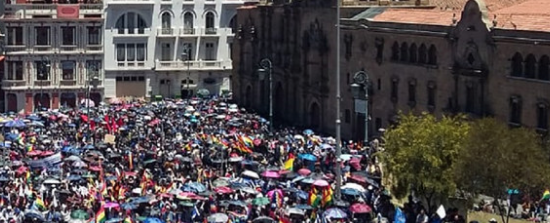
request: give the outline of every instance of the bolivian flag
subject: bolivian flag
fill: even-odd
[[[34,203],[36,207],[37,208],[39,209],[37,210],[46,210],[46,206],[43,200],[39,197],[37,197]]]
[[[105,223],[106,219],[106,214],[103,206],[103,204],[96,214],[96,218],[95,216],[96,223]]]
[[[323,189],[323,192],[322,199],[321,203],[323,207],[327,207],[331,205],[333,200],[333,192],[331,187],[329,186],[325,189]]]
[[[309,194],[308,203],[310,206],[314,207],[314,208],[318,206],[321,201],[321,198],[317,195],[317,191],[314,187],[314,189],[310,190]]]
[[[545,190],[542,196],[542,200],[546,199],[550,199],[550,190]]]
[[[284,165],[284,169],[286,170],[293,171],[293,169],[295,158],[293,157],[291,158],[290,158],[286,161],[285,161]]]

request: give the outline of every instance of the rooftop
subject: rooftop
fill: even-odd
[[[485,2],[486,4],[490,19],[496,18],[497,24],[497,28],[506,29],[537,31],[550,31],[550,23],[546,22],[550,20],[550,7],[547,7],[550,2],[550,0],[479,0]],[[468,0],[432,0],[431,3],[434,7],[429,9],[425,8],[387,8],[372,19],[373,21],[433,25],[452,25],[453,18],[460,21],[461,12],[463,8]]]

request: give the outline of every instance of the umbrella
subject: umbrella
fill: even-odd
[[[60,184],[61,182],[59,180],[51,178],[44,180],[43,184]]]
[[[72,155],[68,157],[63,160],[73,162],[80,161],[82,160],[78,157],[78,156]]]
[[[324,212],[324,214],[326,218],[335,219],[342,219],[347,218],[347,214],[345,212],[338,208],[330,208]]]
[[[81,220],[86,220],[90,218],[87,212],[83,210],[79,209],[78,209],[71,212],[70,216],[72,219]]]
[[[252,221],[254,223],[274,223],[275,221],[275,220],[269,217],[265,216],[261,216],[257,218]]]
[[[221,194],[229,194],[233,192],[233,190],[231,188],[224,186],[220,187],[218,187],[214,189],[214,192]]]
[[[268,199],[270,198],[264,197],[258,197],[256,198],[252,201],[252,203],[253,205],[258,206],[263,206],[268,204],[272,202]]]
[[[268,178],[279,178],[280,176],[281,175],[277,172],[273,171],[266,171],[262,173],[262,176]]]
[[[299,157],[301,159],[314,162],[317,161],[317,157],[311,154],[300,154]]]
[[[361,192],[355,189],[351,188],[342,188],[341,193],[347,195],[353,196],[357,196],[361,194]]]
[[[207,221],[211,223],[226,223],[229,219],[229,218],[226,214],[220,213],[216,213],[209,216],[208,215]]]
[[[286,210],[287,215],[303,215],[307,212],[305,210],[301,209],[300,209],[293,207],[294,208],[290,208]]]
[[[121,218],[113,218],[111,219],[110,219],[106,221],[104,222],[106,223],[110,223],[121,222],[125,219]]]
[[[310,174],[311,172],[312,171],[306,168],[301,168],[303,169],[298,170],[298,174],[303,175],[301,176],[306,176]]]
[[[242,175],[250,178],[258,179],[259,177],[258,173],[248,170],[246,170],[242,172]]]
[[[352,205],[351,205],[349,209],[352,213],[368,213],[372,212],[372,208],[367,205],[363,203],[356,203]]]
[[[43,214],[38,211],[34,210],[30,210],[26,212],[25,212],[24,216],[27,218],[36,219],[40,221],[44,221],[44,219]]]
[[[293,208],[305,210],[311,210],[313,209],[312,206],[303,204],[299,204],[293,207]]]
[[[120,205],[120,207],[126,210],[132,210],[137,209],[138,206],[136,204],[132,203],[124,203]]]
[[[6,127],[13,128],[21,128],[26,126],[23,120],[17,119],[16,120],[12,120],[7,122],[4,126]]]
[[[105,204],[104,207],[107,208],[115,208],[119,207],[119,204],[114,202],[109,202]]]
[[[321,187],[325,187],[330,185],[329,184],[326,180],[320,179],[316,180],[313,183],[313,185]]]
[[[345,185],[340,188],[345,189],[347,189],[348,188],[356,190],[362,193],[366,191],[364,187],[356,183],[346,183]]]
[[[80,105],[85,106],[91,107],[95,107],[95,102],[93,100],[89,99],[83,99],[80,101]]]
[[[303,131],[303,134],[306,135],[313,135],[314,133],[311,129],[307,129]]]
[[[147,218],[143,221],[141,222],[146,223],[164,223],[164,221],[163,221],[158,218],[148,217],[150,218]]]
[[[212,183],[212,184],[214,187],[218,187],[229,186],[230,184],[227,178],[219,178],[215,180]]]
[[[187,187],[188,190],[186,191],[194,191],[198,193],[200,193],[206,191],[206,187],[202,184],[197,182],[192,182],[184,185],[184,191]]]

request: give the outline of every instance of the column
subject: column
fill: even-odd
[[[52,95],[52,109],[58,109],[60,104],[60,102],[59,93],[57,92],[53,92]]]
[[[31,93],[26,93],[25,96],[25,111],[28,112],[32,112],[33,110],[34,105],[33,98],[33,94]]]

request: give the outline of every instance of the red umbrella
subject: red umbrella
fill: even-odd
[[[218,187],[214,189],[215,192],[221,194],[228,194],[233,192],[233,190],[232,189],[228,187],[222,186],[223,187]]]
[[[42,154],[42,151],[40,150],[34,150],[32,151],[27,153],[28,156],[37,156]]]
[[[347,179],[349,180],[353,180],[360,183],[366,183],[367,181],[368,180],[364,177],[359,175],[352,175]]]
[[[352,205],[351,204],[350,208],[349,208],[352,213],[368,213],[372,212],[372,208],[367,205],[363,203],[356,203]]]
[[[43,151],[41,154],[41,156],[49,156],[54,154],[54,152],[50,151]]]
[[[312,171],[306,168],[301,168],[303,169],[298,170],[298,174],[302,176],[306,176],[310,174],[311,172]]]
[[[350,166],[354,167],[355,169],[360,170],[361,168],[360,164],[360,160],[359,159],[354,157],[355,158],[352,158],[349,162]]]

